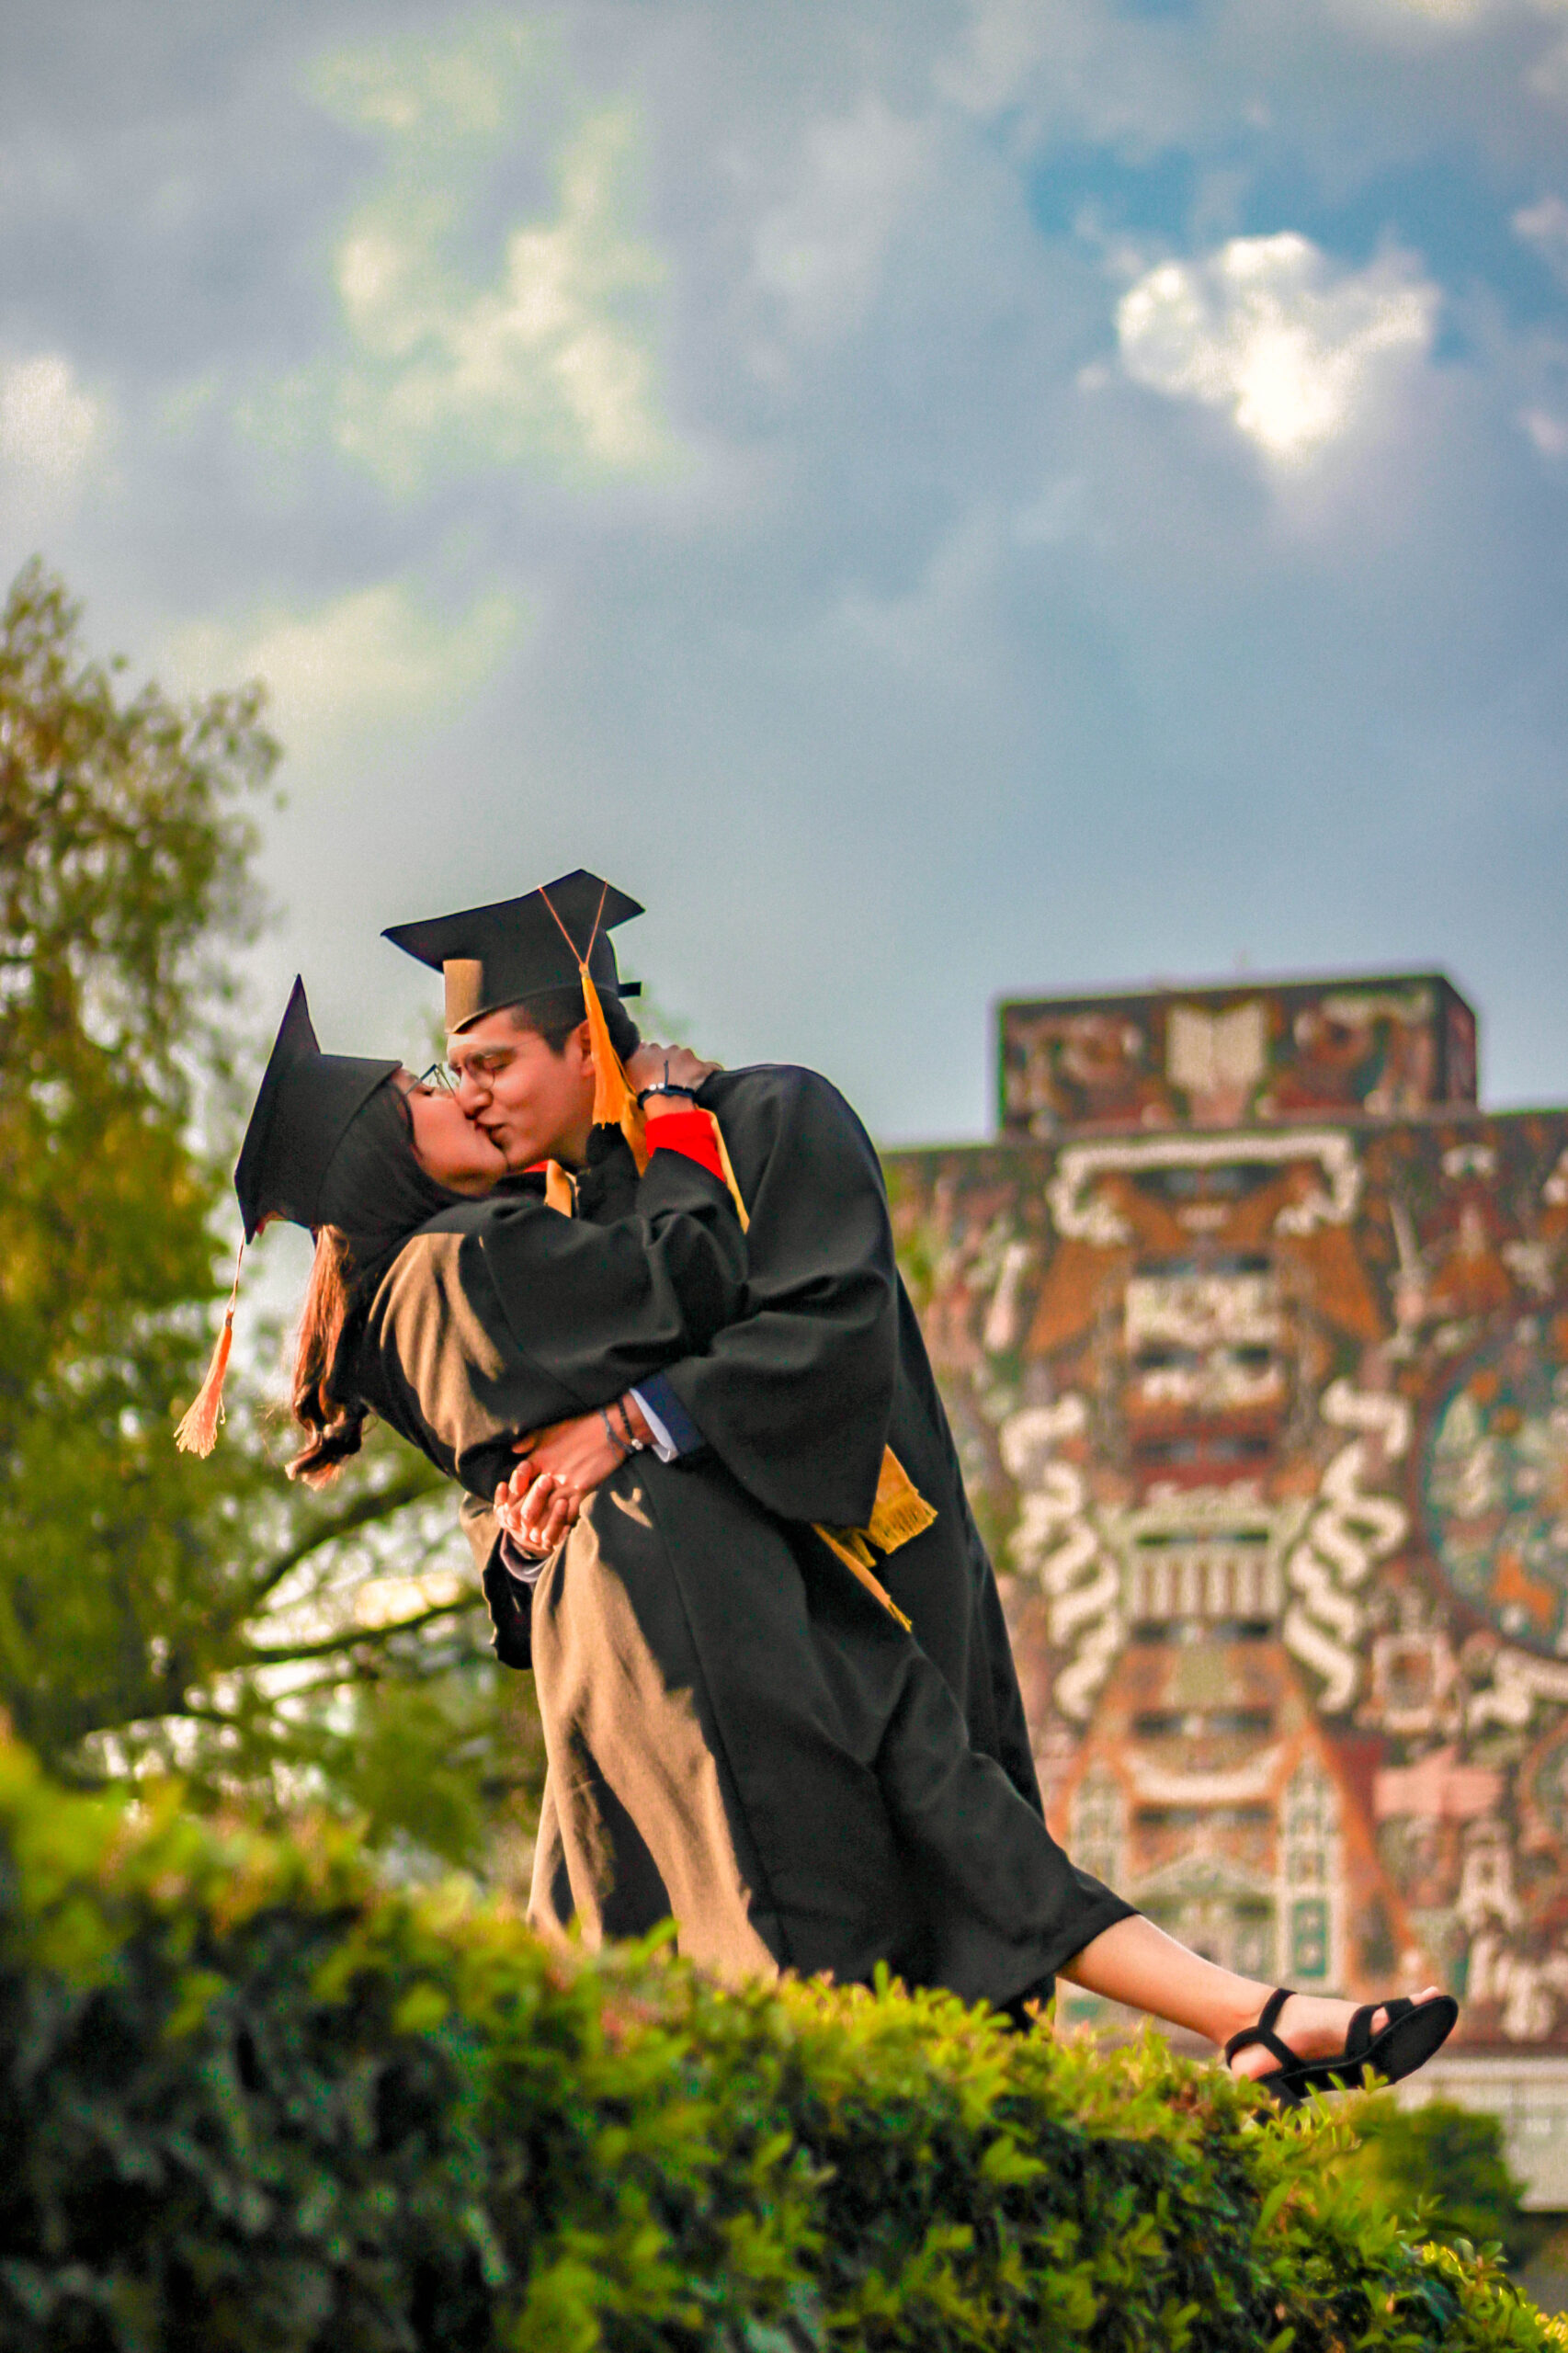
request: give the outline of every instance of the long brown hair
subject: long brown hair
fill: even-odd
[[[349,1237],[337,1227],[324,1226],[317,1230],[312,1265],[301,1311],[293,1371],[292,1412],[307,1437],[307,1443],[287,1465],[288,1475],[315,1489],[330,1483],[347,1459],[359,1450],[368,1409],[361,1399],[340,1400],[334,1394],[332,1383],[357,1289],[354,1256]]]
[[[370,1408],[350,1388],[353,1356],[380,1279],[413,1232],[461,1198],[429,1177],[415,1155],[412,1118],[403,1090],[392,1079],[376,1089],[342,1138],[321,1188],[315,1252],[301,1313],[293,1373],[292,1411],[308,1441],[287,1466],[288,1475],[316,1488],[327,1484],[359,1447]]]

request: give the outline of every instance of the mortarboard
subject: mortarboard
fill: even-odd
[[[382,937],[445,978],[447,1029],[453,1033],[491,1012],[579,983],[584,961],[596,986],[622,997],[640,994],[640,984],[620,982],[609,930],[644,911],[639,903],[584,870],[578,870],[517,898],[387,928]]]
[[[301,979],[296,978],[255,1103],[233,1177],[247,1244],[254,1241],[264,1221],[276,1216],[312,1229],[318,1223],[317,1206],[330,1162],[346,1131],[374,1090],[401,1069],[401,1063],[323,1053],[314,1032]]]
[[[232,1344],[241,1258],[266,1222],[276,1216],[312,1229],[317,1224],[319,1199],[331,1161],[347,1131],[375,1090],[402,1068],[401,1063],[324,1054],[318,1045],[301,978],[296,977],[254,1105],[233,1177],[244,1231],[225,1316],[201,1390],[176,1429],[176,1446],[202,1456],[210,1454],[223,1413],[222,1391]]]

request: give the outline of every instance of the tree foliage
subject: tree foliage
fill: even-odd
[[[78,616],[61,584],[35,563],[13,585],[0,627],[0,1706],[54,1768],[82,1775],[157,1756],[203,1788],[335,1796],[364,1810],[374,1829],[472,1860],[483,1842],[488,1792],[516,1779],[506,1748],[529,1761],[475,1622],[473,1586],[448,1495],[421,1459],[384,1442],[324,1501],[288,1488],[272,1456],[264,1399],[239,1379],[226,1437],[207,1462],[176,1452],[172,1423],[200,1381],[236,1234],[228,1176],[237,1129],[239,1072],[256,1068],[256,1044],[240,1023],[234,964],[263,916],[252,865],[277,756],[256,685],[180,706],[150,684],[132,693],[82,648]]]

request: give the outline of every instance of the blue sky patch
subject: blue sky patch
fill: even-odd
[[[1529,325],[1568,315],[1568,296],[1538,251],[1511,226],[1515,212],[1548,193],[1534,176],[1506,180],[1484,175],[1452,153],[1380,171],[1347,195],[1325,196],[1320,174],[1275,142],[1249,132],[1205,154],[1174,147],[1137,159],[1110,145],[1056,143],[1031,166],[1028,181],[1031,218],[1050,239],[1086,232],[1144,238],[1180,252],[1212,245],[1229,235],[1268,235],[1289,229],[1305,234],[1344,266],[1362,267],[1389,244],[1415,254],[1449,294],[1484,287],[1514,324]],[[1221,178],[1233,180],[1237,191],[1221,213],[1213,194]],[[1451,327],[1446,331],[1449,350],[1457,347]]]

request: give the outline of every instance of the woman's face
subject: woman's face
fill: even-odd
[[[506,1172],[506,1161],[498,1146],[465,1116],[452,1094],[423,1084],[405,1069],[394,1082],[403,1093],[411,1116],[415,1155],[425,1172],[438,1183],[460,1194],[480,1196],[489,1192]]]

